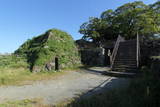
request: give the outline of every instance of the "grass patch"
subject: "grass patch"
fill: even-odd
[[[20,85],[31,84],[35,81],[42,80],[46,80],[55,79],[60,76],[65,74],[68,73],[63,71],[72,71],[77,69],[77,66],[71,67],[70,68],[58,71],[57,72],[53,70],[47,72],[45,71],[34,73],[29,70],[29,66],[25,58],[23,57],[18,57],[14,55],[0,55],[0,86],[11,85]]]
[[[76,100],[73,98],[69,99],[68,99],[64,101],[59,102],[58,104],[53,107],[66,107],[66,105],[68,105],[74,101]]]
[[[156,59],[160,59],[160,56],[153,56],[150,58]]]
[[[52,107],[54,106],[46,105],[42,104],[42,100],[40,99],[34,99],[28,100],[30,99],[24,99],[26,100],[16,101],[8,102],[1,104],[0,103],[0,107]]]
[[[29,69],[20,68],[14,69],[16,68],[3,68],[5,69],[0,69],[0,86],[9,85],[19,85],[30,84],[35,81],[42,80],[46,80],[55,79],[60,76],[65,74],[68,72],[62,72],[64,71],[58,72],[51,71],[49,72],[45,72],[33,73],[28,70]]]

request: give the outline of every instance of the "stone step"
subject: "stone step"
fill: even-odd
[[[117,64],[122,65],[134,65],[135,64],[136,66],[136,62],[124,62],[120,61],[122,62],[114,62],[114,65],[119,65]]]
[[[129,65],[125,64],[127,65],[121,64],[119,65],[115,65],[112,67],[137,67],[136,64],[132,65]]]
[[[125,46],[132,47],[136,47],[137,46],[136,43],[120,43],[119,46]]]
[[[120,42],[120,44],[136,44],[136,42]]]
[[[133,49],[131,50],[132,49],[128,49],[124,48],[126,49],[119,49],[117,53],[122,53],[126,54],[131,53],[133,54],[137,52],[137,51]]]
[[[115,61],[117,61],[121,60],[119,61],[124,60],[125,61],[130,60],[128,61],[132,60],[136,60],[136,57],[116,57]]]
[[[117,55],[116,58],[128,58],[133,59],[131,58],[136,58],[136,55],[126,55],[128,56],[122,55]]]
[[[132,55],[136,56],[136,51],[127,49],[126,50],[122,49],[119,49],[117,53],[117,55],[123,55],[127,56],[128,55]]]
[[[121,61],[113,63],[115,64],[118,65],[116,64],[123,65],[136,65],[136,61],[134,62],[121,62],[123,61],[119,62]]]
[[[137,68],[115,68],[115,67],[111,70],[124,70],[122,71],[129,70],[137,70]]]
[[[127,59],[123,58],[124,59],[120,58],[118,59],[116,59],[115,62],[122,62],[120,61],[125,62],[133,62],[131,61],[136,62],[137,61],[136,58],[131,58]]]
[[[137,50],[136,45],[136,40],[126,40],[128,41],[120,42],[118,51],[116,56],[115,59],[113,66],[113,68],[114,70],[125,71],[137,70],[137,66],[136,63],[137,65],[136,57],[136,53],[137,55],[136,50],[137,52],[136,48]]]
[[[124,65],[129,66],[134,66],[138,64],[134,63],[126,63],[128,64],[124,63],[114,63],[113,67],[114,66]]]
[[[118,55],[130,56],[133,55],[131,56],[136,56],[136,51],[128,51],[124,50],[126,51],[120,50],[122,52],[117,52],[117,56]]]
[[[121,61],[125,60],[124,61],[136,60],[136,58],[134,57],[130,58],[132,57],[122,57],[124,58],[120,57],[116,57],[115,61],[119,60],[118,61],[120,60]]]
[[[126,40],[128,41],[119,42],[122,43],[136,43],[136,40]]]
[[[117,55],[125,55],[123,56],[131,55],[136,56],[136,51],[132,51],[128,50],[129,51],[126,50],[122,51],[124,50],[119,50],[119,52],[117,52]]]
[[[132,42],[120,42],[120,44],[136,44],[136,42],[134,41],[130,41]]]
[[[126,46],[125,48],[125,46],[121,46],[121,48],[120,46],[118,50],[127,50],[131,51],[136,50],[135,48],[137,47],[130,47]],[[132,48],[133,48],[133,49],[132,50]]]
[[[121,42],[135,42],[136,40],[137,39],[133,39],[131,40],[126,40]]]
[[[116,56],[118,57],[116,58],[121,57],[136,57],[136,55],[130,54],[126,55],[122,54],[117,54]]]
[[[126,54],[126,55],[121,53],[120,55],[120,53],[115,56],[122,57],[136,57],[136,55],[135,54],[131,54],[130,52],[130,54]]]
[[[121,47],[117,50],[120,52],[125,53],[122,51],[127,51],[128,53],[128,51],[132,52],[136,52],[136,51],[135,47],[127,47],[129,48],[123,47]],[[133,49],[132,50],[132,48],[133,48]]]
[[[124,58],[118,58],[116,57],[115,61],[131,61],[136,60],[136,58],[132,58],[128,57]]]
[[[126,58],[116,58],[115,62],[116,61],[129,61],[136,60],[136,58],[124,57]]]
[[[136,49],[130,49],[133,47],[126,49],[128,48],[122,48],[118,49],[118,53],[122,53],[129,52],[136,52]]]
[[[114,66],[124,65],[129,66],[136,66],[138,64],[134,63],[128,63],[120,62],[118,63],[114,63]]]
[[[137,70],[137,68],[114,68],[111,70],[124,70],[122,71],[129,70]]]
[[[137,67],[113,67],[113,69],[137,69]]]
[[[117,53],[116,58],[128,58],[128,57],[132,59],[132,58],[136,58],[136,55],[126,55],[126,56],[122,54],[118,54]]]
[[[121,69],[115,68],[111,69],[114,71],[125,72],[137,72],[138,69],[125,69],[127,68],[123,69],[119,68]]]
[[[119,47],[128,47],[126,46],[133,47],[137,47],[136,44],[120,44]]]
[[[136,47],[136,43],[120,43],[119,46],[121,47],[123,46],[128,47],[126,46],[131,47]]]
[[[115,62],[120,62],[118,61],[123,62],[131,62],[129,61],[133,62],[131,61],[135,62],[134,61],[136,62],[136,59],[119,59],[121,58],[117,59],[116,58]]]
[[[127,46],[132,47],[136,47],[136,43],[120,43],[119,47],[120,46]]]
[[[119,72],[115,71],[117,72],[113,71],[107,71],[103,73],[105,75],[117,77],[136,77],[137,74],[132,72],[127,73],[129,72]]]
[[[113,66],[114,69],[136,69],[138,67],[135,66],[131,66],[121,67],[117,66],[119,67],[116,66],[116,67]]]
[[[122,47],[118,49],[118,53],[121,52],[119,53],[124,52],[136,52],[137,50],[136,51],[135,47],[128,48]],[[134,49],[131,49],[132,48]]]

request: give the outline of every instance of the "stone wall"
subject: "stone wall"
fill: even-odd
[[[106,50],[102,48],[95,48],[91,49],[84,49],[80,50],[81,58],[81,60],[82,64],[90,66],[102,66],[109,65],[109,61],[110,61],[108,56],[107,55],[108,50]]]
[[[145,51],[143,53],[146,55],[155,56],[159,56],[160,54],[160,39],[156,39],[158,40],[145,40],[142,42],[141,43],[141,47],[142,51]]]
[[[160,40],[151,40],[153,41],[149,40],[151,41],[145,41],[141,42],[141,48],[140,46],[141,50],[140,48],[141,54],[142,65],[146,65],[146,64],[150,63],[150,57],[155,56],[160,56]]]
[[[157,59],[152,59],[151,67],[151,71],[158,76],[160,76],[160,58],[155,58]]]
[[[105,48],[105,50],[104,50],[98,46],[94,43],[89,41],[83,40],[85,39],[79,39],[81,40],[77,40],[76,43],[79,50],[79,52],[81,56],[81,60],[82,64],[92,66],[105,66],[110,65],[110,58],[108,56],[108,50],[110,49],[112,51],[114,47],[115,41],[115,40],[104,41],[101,45],[101,47]]]

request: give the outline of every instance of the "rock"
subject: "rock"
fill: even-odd
[[[51,62],[50,62],[45,65],[45,69],[48,71],[55,70],[55,62],[53,61]]]
[[[45,49],[46,47],[46,49],[50,47],[48,46],[44,46]]]
[[[42,69],[38,66],[34,66],[32,70],[32,72],[40,72],[41,70]]]

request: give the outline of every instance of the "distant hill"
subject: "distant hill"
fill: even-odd
[[[73,67],[79,64],[80,64],[80,58],[78,52],[78,50],[71,36],[67,33],[60,30],[54,29],[50,29],[52,30],[49,30],[45,33],[30,40],[27,40],[23,45],[22,44],[18,50],[16,50],[14,54],[17,54],[15,55],[26,57],[28,62],[30,66],[30,69],[34,72],[47,71],[45,70],[51,71],[49,70],[54,70],[55,66],[55,58],[56,56],[59,60],[59,64],[61,69]]]

